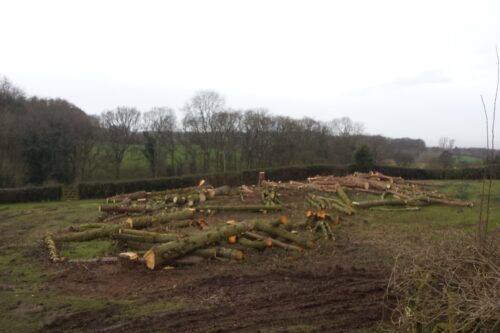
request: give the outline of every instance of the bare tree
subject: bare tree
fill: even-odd
[[[136,108],[130,107],[118,107],[114,110],[107,111],[102,113],[100,118],[101,122],[101,126],[105,129],[105,136],[109,149],[107,150],[109,158],[114,167],[115,173],[115,178],[119,179],[121,166],[125,153],[130,147],[133,141],[133,136],[138,129],[141,114]]]
[[[145,139],[144,156],[148,159],[153,176],[153,177],[157,177],[160,169],[165,160],[165,153],[169,153],[172,169],[175,169],[175,141],[176,117],[173,109],[165,107],[156,107],[143,114],[143,134]]]
[[[201,91],[195,94],[188,103],[184,106],[183,110],[185,114],[183,121],[184,130],[188,133],[191,139],[191,145],[190,149],[195,150],[197,145],[201,151],[203,164],[203,171],[209,171],[210,167],[210,156],[211,148],[214,144],[214,124],[213,119],[215,114],[224,110],[225,102],[224,98],[216,92],[207,90],[205,91]]]
[[[228,110],[215,113],[213,117],[212,126],[213,140],[214,138],[213,146],[216,156],[216,169],[221,171],[226,172],[228,168],[228,161],[232,161],[231,166],[234,169],[236,165],[235,157],[236,159],[236,151],[237,147],[238,133],[242,116],[240,112]]]
[[[337,136],[347,136],[358,135],[363,134],[364,130],[364,126],[362,123],[353,121],[348,117],[341,117],[343,118],[338,118],[331,121],[329,125],[332,135]]]
[[[452,150],[455,146],[455,139],[453,139],[445,137],[441,137],[439,140],[438,145],[441,149],[446,150]]]

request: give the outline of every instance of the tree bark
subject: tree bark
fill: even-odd
[[[348,207],[352,207],[352,202],[342,187],[343,186],[339,186],[336,188],[337,194],[344,204],[348,206]]]
[[[213,230],[208,231],[198,235],[193,235],[183,239],[155,246],[145,253],[144,257],[146,264],[149,269],[155,269],[166,263],[170,262],[179,257],[227,238],[228,236],[235,235],[239,235],[253,227],[253,223],[241,223],[234,225],[221,227]]]
[[[132,241],[136,242],[155,243],[164,243],[180,239],[178,235],[167,234],[161,233],[151,232],[126,229],[120,229],[115,233],[111,235],[112,238],[122,240]]]
[[[70,231],[75,232],[79,232],[91,229],[104,227],[106,225],[102,223],[84,223],[86,224],[73,225],[69,226],[68,229]]]
[[[244,256],[243,252],[239,250],[221,247],[214,247],[216,248],[211,248],[201,249],[194,251],[193,254],[201,257],[208,258],[215,258],[219,257],[238,260],[242,260]]]
[[[269,206],[263,205],[236,205],[232,206],[226,205],[227,206],[211,205],[204,205],[206,206],[201,206],[196,209],[198,211],[224,211],[222,212],[231,211],[248,211],[252,212],[273,211],[282,211],[282,205]]]
[[[353,205],[357,207],[364,208],[374,207],[379,206],[402,206],[410,204],[413,205],[418,205],[419,203],[417,200],[409,201],[394,198],[392,199],[378,200],[359,202],[353,202]]]
[[[255,249],[262,250],[273,245],[273,242],[271,238],[264,239],[258,240],[250,240],[246,238],[240,238],[238,241],[239,244],[245,247],[253,248]]]
[[[208,189],[207,192],[207,197],[208,199],[212,199],[217,196],[225,195],[229,195],[230,193],[230,187],[226,185],[213,189]]]
[[[298,237],[298,236],[288,231],[283,228],[270,226],[269,223],[256,222],[255,226],[255,230],[263,231],[270,235],[274,237],[279,237],[297,244],[303,246],[301,247],[310,248],[315,247],[312,241]]]
[[[250,231],[244,233],[244,235],[250,238],[255,239],[258,241],[267,240],[269,240],[273,246],[287,250],[296,251],[303,251],[303,248],[300,247],[295,245],[285,243],[276,239],[272,238]]]
[[[107,205],[100,205],[99,207],[99,211],[101,212],[122,213],[150,213],[153,211],[152,208],[148,207],[126,207]]]
[[[107,198],[107,203],[117,203],[121,202],[126,199],[134,200],[144,198],[146,198],[151,194],[145,191],[139,191],[137,192],[129,193],[115,196]]]
[[[151,226],[155,224],[163,224],[167,223],[171,221],[187,219],[192,218],[194,214],[194,209],[187,209],[179,211],[170,213],[164,213],[156,215],[148,216],[129,217],[126,222],[130,228],[143,228]]]
[[[74,241],[78,242],[85,241],[102,238],[110,238],[112,234],[116,232],[120,229],[125,227],[118,225],[107,225],[100,228],[96,228],[84,231],[72,233],[68,233],[56,235],[53,236],[53,239],[57,242],[67,242]]]

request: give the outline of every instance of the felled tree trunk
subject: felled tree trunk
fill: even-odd
[[[217,196],[225,195],[229,195],[230,193],[230,187],[226,185],[213,189],[208,189],[207,192],[207,197],[208,199],[212,199]]]
[[[152,232],[135,230],[127,229],[120,229],[115,233],[111,236],[115,239],[125,240],[130,241],[136,242],[155,243],[164,243],[180,239],[179,236],[170,234]]]
[[[217,211],[221,212],[234,211],[245,211],[252,212],[279,211],[283,210],[281,205],[270,206],[262,205],[237,205],[233,206],[225,205],[227,206],[211,205],[207,205],[196,208],[197,211]]]
[[[67,242],[74,241],[78,242],[85,241],[102,238],[109,238],[112,234],[116,232],[124,226],[116,225],[107,225],[100,228],[96,228],[84,231],[72,233],[68,233],[56,235],[53,236],[53,239],[57,242]]]
[[[414,205],[418,205],[419,203],[418,201],[412,200],[414,201],[409,201],[401,199],[394,198],[392,199],[378,200],[359,202],[353,202],[353,205],[357,207],[364,208],[374,207],[379,206],[404,206],[409,204]]]
[[[215,258],[219,257],[231,259],[240,260],[244,258],[243,252],[239,250],[221,247],[215,247],[217,248],[212,248],[200,249],[193,252],[193,254],[201,257],[208,258]]]
[[[316,195],[310,194],[309,197],[311,201],[313,201],[315,207],[322,209],[330,208],[338,211],[339,212],[349,215],[351,215],[355,212],[353,208],[348,206],[341,201],[334,198],[330,198]]]
[[[100,205],[99,207],[99,211],[101,212],[116,213],[150,213],[154,210],[153,209],[149,207],[125,207],[109,205]]]
[[[240,238],[238,241],[239,244],[245,247],[253,248],[255,249],[262,250],[266,248],[270,247],[274,244],[271,238],[255,240],[250,240],[246,238]]]
[[[337,194],[341,200],[342,200],[344,204],[350,207],[352,207],[352,202],[342,187],[343,186],[338,186],[336,189]]]
[[[72,225],[68,227],[68,230],[74,232],[79,232],[91,229],[100,228],[106,225],[102,223],[85,223],[87,224]]]
[[[244,233],[244,235],[255,240],[260,241],[266,240],[270,241],[271,245],[280,248],[287,250],[296,251],[303,251],[303,248],[292,244],[288,244],[273,238],[270,238],[266,236],[250,231]]]
[[[53,237],[49,234],[47,234],[44,239],[44,241],[48,251],[48,256],[50,261],[55,262],[60,262],[64,260],[64,258],[60,257],[57,250]]]
[[[155,246],[145,253],[144,257],[146,264],[149,269],[155,269],[162,266],[164,264],[170,262],[179,257],[227,238],[232,235],[238,235],[249,230],[253,227],[252,223],[240,223],[235,225],[221,227],[198,235],[193,235],[183,239]]]
[[[262,231],[274,237],[279,237],[297,244],[302,246],[306,248],[312,248],[314,245],[312,241],[305,239],[301,238],[290,232],[282,228],[278,227],[273,227],[267,223],[257,222],[255,225],[255,230]]]
[[[153,243],[143,242],[139,242],[131,240],[119,240],[119,245],[120,243],[121,248],[130,250],[139,251],[146,251],[157,244]]]
[[[126,222],[130,228],[143,228],[151,226],[155,224],[163,224],[167,223],[171,221],[187,219],[192,218],[194,214],[194,209],[187,209],[179,211],[170,213],[164,213],[156,215],[148,216],[129,217]]]
[[[131,193],[114,196],[113,197],[107,198],[107,202],[110,203],[117,203],[121,202],[126,199],[134,200],[139,199],[146,198],[152,193],[149,193],[145,191],[140,191],[132,193]]]

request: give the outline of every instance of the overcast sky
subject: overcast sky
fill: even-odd
[[[455,138],[458,146],[485,146],[484,121],[479,95],[484,94],[488,107],[492,107],[496,80],[495,44],[500,44],[500,1],[439,1],[372,1],[254,1],[46,1],[0,0],[0,75],[5,75],[31,95],[65,98],[89,113],[96,114],[119,105],[135,106],[144,111],[154,106],[167,106],[178,109],[199,89],[213,89],[225,96],[228,106],[239,109],[265,107],[272,113],[297,117],[307,116],[325,120],[346,116],[363,123],[368,133],[396,137],[423,138],[428,145],[435,145],[441,136]]]

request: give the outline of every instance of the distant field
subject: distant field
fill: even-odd
[[[98,215],[99,200],[83,200],[74,202],[31,203],[0,205],[0,332],[35,332],[45,325],[56,323],[68,331],[78,330],[78,325],[92,325],[93,321],[106,325],[137,320],[148,320],[146,315],[152,316],[152,322],[165,323],[166,317],[175,322],[175,316],[187,316],[185,320],[202,320],[204,314],[223,310],[225,306],[218,299],[226,299],[228,294],[244,299],[246,293],[238,294],[238,288],[248,285],[261,293],[264,283],[275,283],[277,289],[281,281],[300,281],[322,295],[325,291],[332,292],[338,287],[332,285],[325,289],[314,289],[315,277],[311,270],[316,269],[333,283],[344,283],[333,279],[340,276],[335,267],[365,267],[367,272],[392,266],[391,244],[402,241],[420,247],[431,239],[447,238],[455,231],[474,232],[479,209],[444,206],[430,206],[414,212],[386,212],[365,210],[351,218],[346,218],[336,243],[323,245],[318,252],[312,251],[302,254],[293,254],[277,251],[263,259],[251,256],[241,264],[213,264],[199,267],[155,272],[142,271],[132,272],[82,266],[76,269],[57,265],[50,265],[43,259],[45,255],[39,242],[45,233],[75,224],[93,221]],[[478,202],[481,185],[479,181],[439,181],[435,189],[455,197]],[[114,245],[107,241],[93,241],[64,247],[63,255],[74,258],[89,258],[105,255]],[[331,322],[326,317],[312,318],[305,316],[290,321],[289,332],[309,332]],[[492,194],[491,228],[500,227],[500,181],[495,181]],[[293,215],[300,219],[303,213],[301,204],[297,204]],[[280,290],[270,302],[280,302],[278,295],[286,296],[286,290]],[[268,320],[272,320],[272,311],[280,311],[270,306]],[[323,311],[334,305],[326,305],[317,309]],[[103,287],[111,283],[115,285],[107,291]],[[304,294],[303,302],[314,302]],[[275,332],[271,326],[261,332]],[[251,307],[255,315],[264,315]],[[378,332],[375,328],[364,332]],[[231,299],[238,304],[238,298]],[[268,290],[270,296],[274,291]],[[49,331],[50,325],[45,327]]]
[[[471,156],[454,156],[454,162],[456,166],[460,167],[464,163],[472,165],[481,165],[483,162],[484,161],[480,158],[475,157]]]

